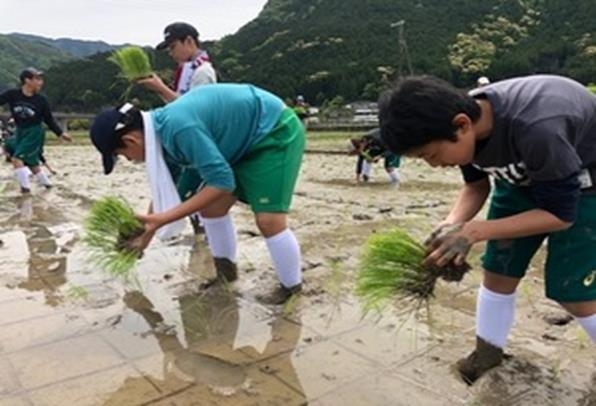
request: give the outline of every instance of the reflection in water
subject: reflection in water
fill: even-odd
[[[14,200],[19,211],[0,224],[0,228],[17,225],[25,233],[29,254],[26,279],[18,284],[19,288],[31,291],[43,291],[47,305],[57,306],[62,298],[55,292],[67,281],[65,276],[67,257],[65,250],[56,243],[56,236],[48,229],[53,225],[67,222],[64,215],[48,202],[39,197],[27,196],[21,196]],[[75,242],[71,240],[66,243],[69,248]]]
[[[158,312],[153,311],[153,304],[141,293],[137,291],[125,293],[124,300],[127,306],[142,316],[151,327],[161,349],[165,356],[166,364],[171,363],[183,377],[194,382],[217,386],[234,386],[241,385],[245,379],[245,375],[240,366],[226,362],[214,357],[202,354],[193,350],[190,344],[186,349],[173,331],[163,324],[164,319]],[[219,317],[219,312],[215,312],[216,318],[209,317],[214,313],[209,310],[219,308],[217,301],[211,306],[206,306],[205,302],[195,299],[189,309],[192,313],[181,312],[188,343],[197,342],[219,331],[219,323],[227,323],[226,317]],[[225,299],[226,295],[216,295],[216,299]],[[237,322],[237,317],[232,317],[231,323]],[[225,341],[225,334],[220,338]],[[188,331],[191,331],[191,340]],[[230,309],[230,305],[224,308]]]
[[[252,341],[248,338],[238,336],[238,329],[242,317],[251,318],[244,306],[251,307],[226,286],[215,285],[199,293],[188,294],[179,298],[183,337],[179,337],[174,327],[165,325],[163,316],[156,311],[150,300],[139,291],[127,292],[123,299],[128,308],[140,315],[147,322],[163,353],[163,381],[181,379],[187,382],[212,389],[209,396],[219,393],[228,397],[231,404],[239,400],[237,396],[252,396],[259,392],[258,400],[266,403],[269,396],[280,396],[268,393],[272,381],[288,390],[286,385],[275,379],[262,379],[275,372],[266,370],[258,362],[263,359],[274,357],[276,361],[276,370],[285,375],[279,377],[300,389],[300,383],[291,362],[291,355],[300,337],[301,324],[284,320],[281,314],[276,316],[267,313],[267,326],[270,330],[268,342],[260,353],[255,352],[255,347],[246,347],[234,348],[236,343]],[[133,388],[135,378],[128,378],[118,391],[114,392],[108,404]],[[291,391],[291,404],[305,404],[305,396]],[[231,362],[230,359],[252,359],[252,361]],[[188,394],[190,400],[198,395],[195,392]],[[161,382],[156,377],[151,376],[151,380]],[[265,317],[264,312],[257,317]],[[280,351],[280,341],[284,342]],[[177,396],[186,396],[182,393]]]

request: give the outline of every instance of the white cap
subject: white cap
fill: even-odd
[[[490,80],[485,76],[484,76],[477,78],[477,85],[481,86],[490,84]]]

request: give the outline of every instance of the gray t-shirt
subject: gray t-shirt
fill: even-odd
[[[596,97],[582,85],[568,78],[548,75],[536,75],[503,81],[470,91],[470,95],[476,98],[486,98],[491,104],[493,111],[493,129],[490,136],[483,145],[479,145],[472,163],[475,167],[496,177],[517,185],[528,185],[535,181],[552,181],[566,178],[583,169],[596,166]]]
[[[480,171],[518,186],[529,186],[539,206],[564,219],[572,220],[575,216],[572,196],[578,197],[579,182],[576,176],[585,168],[596,168],[596,97],[582,85],[568,78],[548,75],[537,75],[498,82],[488,86],[472,90],[469,94],[476,98],[486,98],[493,108],[493,129],[488,139],[478,143],[472,165],[461,169],[467,182],[481,178]]]

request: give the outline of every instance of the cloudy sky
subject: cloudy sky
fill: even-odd
[[[218,39],[225,35],[234,33],[242,26],[256,17],[268,0],[0,0],[0,33],[5,34],[13,32],[33,34],[53,38],[66,37],[89,40],[101,40],[112,44],[129,43],[154,46],[161,40],[163,28],[168,24],[175,21],[184,21],[193,24],[199,31],[201,40]]]

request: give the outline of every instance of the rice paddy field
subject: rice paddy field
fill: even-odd
[[[475,298],[480,279],[479,262],[482,246],[476,246],[468,261],[473,268],[460,283],[437,282],[431,302],[414,312],[396,302],[385,307],[382,314],[370,312],[363,318],[363,307],[354,293],[362,245],[372,233],[399,227],[420,242],[446,214],[461,182],[458,170],[432,169],[421,162],[402,160],[400,188],[391,187],[380,163],[375,166],[369,184],[354,183],[355,158],[345,155],[349,133],[310,134],[307,149],[289,221],[302,245],[305,294],[283,307],[266,307],[254,297],[275,287],[276,279],[265,246],[246,206],[233,208],[239,243],[239,280],[227,286],[202,287],[214,271],[203,236],[194,237],[189,223],[182,237],[166,242],[154,241],[136,265],[134,284],[106,272],[87,259],[83,247],[83,222],[94,202],[106,195],[125,197],[137,211],[145,211],[149,202],[144,167],[120,160],[112,176],[102,175],[99,156],[83,137],[76,137],[74,145],[62,145],[53,141],[46,148],[46,157],[59,174],[52,177],[55,187],[47,192],[35,187],[31,196],[21,197],[8,164],[0,164],[0,405],[375,405],[596,405],[596,356],[585,333],[552,302],[543,297],[542,253],[536,258],[520,290],[515,323],[507,352],[513,356],[470,388],[453,373],[453,364],[473,349]]]

